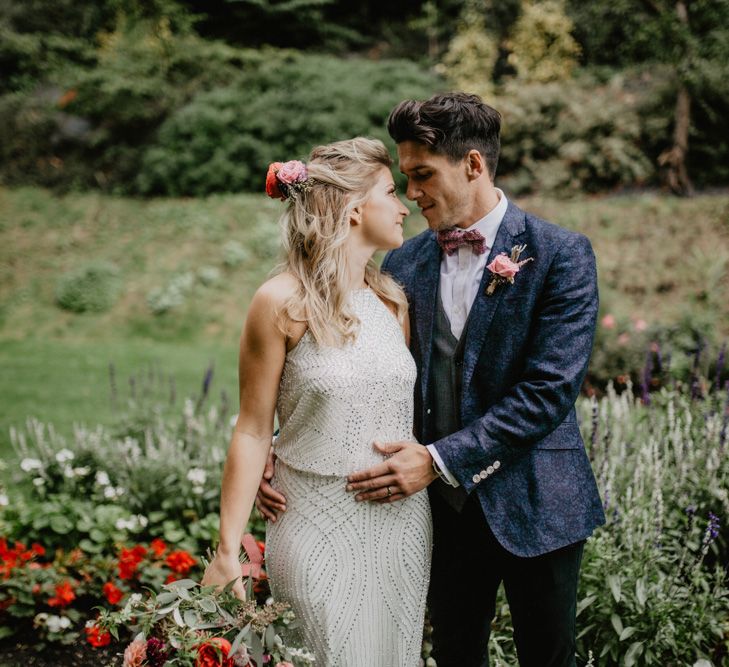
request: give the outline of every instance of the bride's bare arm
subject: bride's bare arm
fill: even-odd
[[[271,445],[276,399],[286,353],[286,338],[276,325],[276,307],[282,300],[281,282],[273,279],[262,286],[252,300],[240,340],[239,369],[240,409],[228,451],[223,473],[221,499],[219,548],[203,579],[203,585],[217,584],[223,586],[241,574],[238,557],[242,535],[247,524]],[[233,590],[242,598],[243,588],[240,579]]]

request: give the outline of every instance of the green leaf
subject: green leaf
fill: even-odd
[[[624,667],[633,667],[636,663],[637,658],[639,657],[643,650],[643,646],[642,642],[633,642],[628,649],[625,654],[624,659]]]
[[[266,629],[264,637],[265,646],[270,650],[274,649],[275,643],[275,635],[276,635],[274,626],[271,623]]]
[[[174,592],[166,591],[161,593],[156,596],[156,603],[161,606],[167,605],[178,599],[178,595]]]
[[[67,534],[74,528],[72,521],[68,517],[61,515],[53,515],[50,519],[49,524],[52,531],[62,535]]]
[[[244,640],[247,636],[250,631],[251,625],[249,622],[237,635],[231,646],[229,653],[231,655],[235,653],[240,645]]]
[[[10,627],[6,626],[2,625],[4,626],[0,626],[0,639],[3,639],[11,636],[16,632]]]
[[[581,612],[585,609],[597,599],[597,595],[591,595],[579,601],[577,605],[576,616],[579,616]]]
[[[198,614],[192,609],[189,609],[184,612],[183,617],[184,623],[190,628],[196,630],[201,620]]]
[[[175,607],[173,611],[173,618],[178,626],[183,627],[185,626],[182,616],[180,612],[179,607]]]
[[[263,664],[263,646],[260,638],[256,632],[252,632],[250,636],[250,647],[254,660],[258,665]]]
[[[216,607],[215,602],[207,598],[203,598],[197,601],[202,610],[208,613],[216,613]]]
[[[198,585],[198,582],[188,578],[189,579],[184,579],[178,580],[169,584],[171,589],[182,589],[187,590],[193,588]]]
[[[624,628],[622,622],[620,618],[617,614],[613,613],[611,616],[611,623],[617,634],[620,635],[622,634]]]
[[[641,610],[645,607],[645,605],[647,598],[646,586],[644,578],[639,578],[636,582],[636,598],[638,605]]]
[[[623,641],[627,639],[633,635],[637,630],[638,629],[632,626],[628,627],[624,628],[619,637],[620,641]]]
[[[619,576],[615,575],[610,575],[607,577],[607,581],[613,596],[616,602],[620,602],[621,598],[621,582]]]

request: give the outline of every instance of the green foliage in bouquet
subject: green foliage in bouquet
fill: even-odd
[[[125,651],[125,659],[136,656],[135,667],[150,667],[170,664],[195,666],[206,665],[287,665],[305,667],[314,663],[314,657],[307,649],[296,645],[298,623],[288,605],[268,599],[261,603],[255,596],[254,576],[246,576],[245,581],[247,596],[244,602],[232,593],[234,580],[221,590],[216,586],[203,586],[191,579],[178,580],[164,585],[159,593],[152,592],[144,598],[139,595],[132,596],[121,610],[112,612],[102,609],[95,626],[101,632],[108,632],[118,640],[120,630],[127,628],[137,635]],[[246,543],[246,552],[251,561],[262,562],[262,556],[254,542],[252,550]],[[206,663],[208,654],[215,661]]]

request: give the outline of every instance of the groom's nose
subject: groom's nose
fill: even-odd
[[[406,196],[408,200],[414,201],[420,196],[422,195],[422,191],[414,184],[412,180],[408,179],[406,191]]]

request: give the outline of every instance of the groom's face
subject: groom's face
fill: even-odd
[[[416,202],[432,230],[448,229],[457,226],[467,226],[476,221],[469,219],[473,206],[471,181],[468,177],[467,163],[465,159],[455,163],[444,156],[433,153],[426,145],[413,141],[404,141],[397,145],[400,171],[408,177],[406,197]]]

